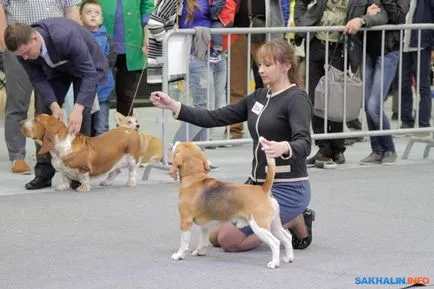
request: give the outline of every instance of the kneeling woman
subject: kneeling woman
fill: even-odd
[[[311,103],[306,93],[298,88],[299,80],[297,75],[296,58],[293,47],[281,39],[277,39],[266,43],[258,50],[259,72],[264,84],[269,87],[258,89],[238,102],[216,110],[212,110],[190,107],[172,99],[163,92],[153,92],[150,98],[154,105],[160,108],[171,110],[175,117],[179,120],[207,128],[220,126],[224,126],[247,121],[250,134],[253,140],[253,157],[251,175],[247,183],[260,184],[265,180],[266,168],[266,154],[276,158],[277,172],[272,189],[272,193],[280,205],[280,215],[284,227],[290,229],[293,234],[293,248],[298,249],[305,249],[312,243],[312,222],[314,218],[314,212],[307,208],[310,201],[310,185],[306,165],[306,157],[310,154],[311,146],[310,128],[311,112]],[[215,246],[221,246],[224,250],[233,252],[250,250],[260,245],[260,239],[254,235],[250,227],[238,228],[232,223],[225,223],[211,230],[210,241]],[[266,146],[261,146],[258,140],[260,135],[269,141]]]

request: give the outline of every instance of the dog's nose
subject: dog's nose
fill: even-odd
[[[140,125],[138,123],[136,126],[136,129],[140,129]]]

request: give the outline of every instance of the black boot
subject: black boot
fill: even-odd
[[[305,222],[306,228],[308,232],[308,236],[302,239],[297,238],[292,232],[291,232],[293,236],[292,243],[293,248],[296,249],[303,250],[310,246],[312,242],[312,224],[315,219],[315,211],[312,210],[308,208],[303,212],[303,217]]]

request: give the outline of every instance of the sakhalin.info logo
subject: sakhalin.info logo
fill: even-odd
[[[358,285],[397,285],[401,284],[408,285],[420,284],[427,285],[430,283],[430,278],[425,276],[412,277],[406,276],[408,277],[390,277],[368,276],[358,276],[356,277],[355,278],[355,284]]]

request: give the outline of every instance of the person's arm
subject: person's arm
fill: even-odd
[[[72,6],[66,7],[65,6],[63,10],[64,12],[64,17],[65,17],[76,22],[81,24],[81,19],[79,14],[79,10],[78,6],[74,5]]]
[[[311,145],[310,124],[312,113],[312,107],[307,95],[303,92],[299,92],[301,94],[291,98],[291,100],[288,104],[288,121],[291,128],[292,133],[289,140],[289,156],[306,157],[310,154],[311,149]]]
[[[294,17],[295,25],[298,26],[304,26],[303,23],[303,19],[302,19],[307,12],[308,10],[308,6],[311,1],[307,0],[296,0],[294,11]]]
[[[117,60],[117,56],[116,47],[114,42],[112,38],[107,34],[107,44],[109,47],[109,52],[107,56],[108,63],[109,69],[112,69],[115,65]]]
[[[143,44],[142,51],[147,54],[148,48],[149,39],[148,35],[149,33],[147,27],[150,18],[153,12],[154,8],[154,1],[152,0],[142,0],[140,4],[140,9],[141,21],[143,28]]]
[[[72,31],[67,35],[63,35],[58,39],[52,39],[55,46],[62,54],[67,56],[69,61],[75,68],[81,76],[81,82],[80,89],[77,96],[76,103],[88,108],[92,107],[95,89],[97,85],[97,73],[93,58],[90,53],[87,45],[77,31]]]
[[[4,32],[7,26],[6,15],[5,8],[4,4],[0,2],[1,3],[0,6],[0,51],[4,51],[6,48],[5,42],[4,41]]]
[[[165,24],[168,20],[174,16],[173,13],[177,14],[177,1],[169,0],[162,0],[159,4],[159,6],[155,8],[147,24],[147,26],[152,37],[158,41],[162,41],[166,33]]]
[[[192,107],[181,104],[179,101],[175,101],[163,92],[158,91],[151,93],[150,99],[154,105],[162,109],[169,109],[176,119],[191,123],[192,124],[203,127],[212,127],[223,126],[246,121],[248,114],[248,102],[255,92],[251,95],[242,98],[239,102],[214,110],[209,110],[201,108]]]
[[[398,3],[400,1],[392,0],[381,0],[381,8],[385,10],[387,13],[389,19],[389,23],[392,24],[404,24],[405,22],[406,12],[408,11],[404,11],[403,7]]]

